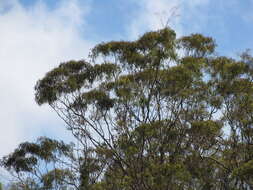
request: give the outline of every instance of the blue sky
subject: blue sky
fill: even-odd
[[[183,34],[186,34],[199,32],[214,37],[217,41],[218,45],[218,51],[227,54],[232,54],[247,48],[251,48],[252,42],[249,38],[253,31],[252,23],[253,19],[253,14],[251,13],[253,6],[253,0],[247,0],[242,1],[238,0],[232,0],[228,1],[222,0],[208,0],[210,1],[202,0],[206,3],[201,3],[201,1],[192,1],[192,3],[184,3],[186,2],[181,0],[175,1],[171,1],[165,0],[161,2],[171,3],[184,9],[185,13],[179,13],[180,21],[179,25],[183,28]],[[145,5],[145,1],[141,1],[141,3],[135,0],[80,0],[79,4],[89,4],[90,10],[85,20],[89,27],[86,30],[85,37],[95,41],[115,39],[124,39],[128,38],[127,29],[128,24],[138,16],[138,12],[142,10]],[[49,9],[55,9],[61,2],[61,0],[56,1],[54,0],[42,0],[47,5]],[[23,6],[32,8],[39,0],[20,0],[20,2]],[[157,16],[157,20],[160,20],[159,16],[153,13],[153,16]],[[190,14],[186,14],[188,10]]]
[[[42,77],[48,71],[63,61],[86,58],[91,48],[97,43],[110,40],[133,40],[145,32],[161,28],[168,18],[170,18],[169,26],[176,30],[179,36],[195,33],[202,33],[216,39],[218,54],[236,57],[238,53],[248,48],[252,48],[253,40],[251,36],[253,32],[253,0],[146,0],[0,0],[0,58],[1,62],[0,79],[0,103],[2,107],[0,111],[1,129],[6,132],[0,134],[0,157],[12,151],[20,142],[27,140],[33,140],[40,135],[46,135],[58,138],[69,138],[68,133],[64,130],[63,123],[47,106],[38,107],[34,100],[34,86],[37,80]]]

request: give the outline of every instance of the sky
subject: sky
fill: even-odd
[[[239,53],[248,48],[252,48],[253,40],[251,36],[253,32],[253,0],[146,0],[0,0],[0,104],[1,108],[0,113],[0,157],[10,153],[20,143],[26,141],[33,141],[39,136],[47,136],[59,139],[69,139],[70,135],[64,128],[64,124],[48,106],[38,106],[34,100],[34,87],[37,80],[43,77],[46,73],[63,61],[85,59],[94,45],[98,43],[113,40],[134,40],[147,31],[160,29],[165,26],[168,20],[168,25],[176,31],[178,36],[200,33],[215,38],[217,45],[217,54],[235,57]],[[0,168],[0,178],[8,178]]]

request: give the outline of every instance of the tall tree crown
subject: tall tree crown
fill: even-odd
[[[241,59],[236,60],[231,58],[214,55],[216,44],[212,38],[197,34],[177,38],[175,32],[168,27],[161,30],[146,33],[135,41],[115,41],[99,44],[92,49],[89,61],[69,61],[61,64],[46,74],[44,78],[38,81],[35,88],[35,99],[38,104],[49,104],[67,124],[68,128],[81,145],[79,157],[79,171],[74,175],[79,179],[75,188],[80,189],[124,189],[128,190],[177,189],[248,189],[253,188],[252,167],[253,151],[253,121],[252,117],[253,105],[253,68],[248,60],[252,60],[250,54],[244,54]]]

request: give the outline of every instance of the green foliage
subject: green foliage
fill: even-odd
[[[193,35],[182,37],[179,41],[179,45],[188,52],[186,53],[189,54],[195,57],[203,57],[206,55],[211,54],[214,52],[215,48],[215,43],[213,39],[209,37],[205,37],[200,34],[191,34]]]
[[[184,189],[195,190],[226,190],[230,189],[239,190],[253,189],[253,120],[252,116],[253,108],[253,75],[252,58],[247,51],[237,59],[215,55],[216,44],[212,38],[197,34],[177,38],[175,32],[168,27],[161,30],[146,33],[135,41],[115,41],[99,44],[92,49],[89,62],[82,60],[63,63],[46,74],[44,78],[38,81],[35,88],[35,97],[38,104],[49,104],[66,123],[68,128],[78,142],[76,148],[58,141],[42,138],[36,143],[23,143],[11,154],[2,160],[2,164],[9,170],[21,176],[29,187],[35,184],[41,189],[65,189],[72,188],[80,190],[86,189],[97,190],[162,190],[167,189],[180,190]],[[43,168],[46,164],[58,166],[44,170],[39,178],[29,178],[39,173],[35,168]]]
[[[48,172],[44,175],[42,177],[43,188],[48,189],[52,189],[54,187],[54,183],[58,184],[59,185],[64,185],[66,179],[67,180],[72,181],[74,177],[72,173],[72,172],[67,169],[64,170],[60,169],[54,169]]]

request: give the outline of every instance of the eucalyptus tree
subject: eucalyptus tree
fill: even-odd
[[[253,119],[252,115],[253,107],[253,69],[251,65],[252,57],[246,52],[237,60],[223,56],[217,56],[215,49],[216,45],[213,39],[199,34],[194,34],[177,38],[175,32],[168,27],[161,30],[146,33],[135,41],[113,41],[99,44],[92,49],[89,60],[71,61],[65,62],[48,72],[42,79],[37,82],[35,89],[35,98],[38,105],[47,104],[65,121],[67,128],[73,135],[81,146],[79,150],[83,153],[71,161],[82,159],[86,153],[91,151],[91,156],[85,159],[78,166],[78,170],[70,172],[78,180],[72,188],[81,189],[136,190],[193,189],[225,189],[253,189]],[[4,165],[15,169],[15,163],[8,161],[13,157],[6,157]],[[69,176],[63,173],[61,177]],[[50,152],[47,147],[45,151]]]

